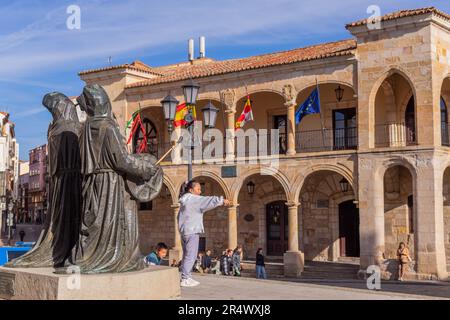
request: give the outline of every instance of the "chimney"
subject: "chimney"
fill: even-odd
[[[203,36],[202,35],[199,39],[200,47],[200,54],[199,58],[205,58],[206,56],[206,38]]]
[[[190,62],[194,61],[194,39],[189,39],[188,42],[188,58]]]

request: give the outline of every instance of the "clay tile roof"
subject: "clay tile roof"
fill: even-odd
[[[434,7],[425,7],[425,8],[402,10],[387,14],[381,17],[381,21],[387,21],[405,17],[415,16],[425,14],[434,14],[443,18],[450,21],[450,15],[442,11],[441,11]],[[359,26],[366,25],[369,19],[363,19],[361,20],[347,24],[346,27],[347,29],[353,27]]]
[[[127,69],[132,70],[149,73],[157,75],[161,75],[159,73],[155,72],[153,68],[140,61],[135,61],[130,64],[125,64],[114,66],[100,68],[83,71],[78,74],[81,75],[79,76],[88,74],[101,72],[106,71],[120,69]]]
[[[153,68],[153,70],[162,74],[162,76],[128,85],[127,88],[131,88],[147,86],[184,80],[191,78],[199,78],[223,74],[287,64],[324,58],[338,56],[350,55],[354,53],[354,49],[356,49],[356,41],[352,39],[338,41],[285,51],[237,59],[218,61],[210,59],[203,62],[196,60],[193,64],[185,63],[175,65]]]

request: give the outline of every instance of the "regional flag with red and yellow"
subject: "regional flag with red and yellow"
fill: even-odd
[[[183,104],[178,105],[176,109],[176,112],[174,122],[174,127],[176,128],[188,125],[185,119],[185,118],[189,111],[189,108],[192,108],[192,114],[195,121],[196,117],[196,110],[194,106],[189,106],[185,103],[181,103]]]
[[[248,96],[245,104],[244,109],[242,113],[238,119],[236,123],[235,129],[238,130],[244,127],[244,126],[247,122],[252,121],[254,120],[251,103],[250,96]]]

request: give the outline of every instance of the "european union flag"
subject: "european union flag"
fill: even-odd
[[[307,115],[312,114],[320,113],[321,108],[320,107],[320,101],[319,92],[318,88],[317,88],[313,90],[313,91],[303,104],[297,109],[295,116],[297,125],[301,122],[302,118]]]

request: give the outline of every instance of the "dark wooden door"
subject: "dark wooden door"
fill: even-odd
[[[346,257],[360,257],[360,248],[359,225],[359,210],[358,210],[352,200],[341,203],[339,206],[339,228],[340,246],[341,256]]]
[[[267,254],[273,256],[281,256],[287,251],[288,247],[288,210],[285,201],[279,201],[268,204],[266,207],[267,236]]]

